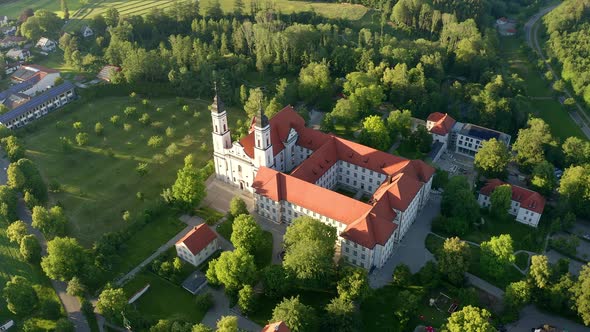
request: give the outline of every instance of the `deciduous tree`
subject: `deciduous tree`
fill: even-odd
[[[28,234],[28,230],[26,225],[23,221],[19,220],[17,220],[10,224],[6,230],[6,234],[10,242],[18,244],[24,236]]]
[[[238,304],[242,312],[246,314],[250,313],[255,309],[256,303],[256,295],[251,285],[244,285],[238,293]]]
[[[527,122],[528,128],[520,129],[516,140],[512,146],[512,151],[516,153],[515,159],[518,164],[526,169],[530,169],[532,166],[541,162],[545,159],[545,148],[554,143],[549,127],[543,120],[536,118],[532,118]]]
[[[204,180],[201,173],[195,167],[192,155],[187,155],[184,160],[184,167],[177,172],[177,178],[171,189],[173,198],[174,198],[176,204],[186,210],[196,207],[205,196],[206,194]]]
[[[3,291],[3,296],[6,301],[8,310],[14,314],[19,315],[25,315],[31,313],[35,308],[38,303],[38,296],[30,282],[22,276],[13,276],[6,284]]]
[[[585,325],[590,326],[590,263],[585,264],[587,265],[582,266],[578,279],[574,285],[573,289],[573,299],[575,302],[575,307],[577,312],[582,319]]]
[[[543,161],[533,167],[532,172],[531,184],[535,190],[546,196],[551,195],[557,184],[557,179],[555,175],[555,168],[552,164],[547,161]]]
[[[288,299],[286,298],[274,308],[271,320],[273,322],[282,321],[289,327],[291,331],[296,332],[314,331],[317,325],[317,318],[313,308],[300,302],[299,297],[292,297]]]
[[[299,76],[299,82],[298,86],[299,96],[308,103],[316,103],[320,96],[324,96],[328,95],[331,88],[331,84],[330,71],[328,65],[324,62],[320,63],[316,62],[311,62],[305,67],[301,68]]]
[[[112,319],[120,314],[127,306],[128,299],[123,289],[121,288],[110,288],[110,287],[103,290],[99,296],[96,306],[98,312],[104,316],[108,318]]]
[[[471,252],[468,244],[457,237],[453,237],[445,240],[443,247],[440,254],[438,265],[441,272],[452,282],[457,284],[464,280],[464,273],[468,270],[469,266]]]
[[[263,240],[262,230],[251,215],[241,214],[236,217],[233,222],[232,227],[231,241],[235,248],[241,248],[250,254],[254,254],[262,242]]]
[[[237,332],[239,331],[238,326],[238,318],[235,316],[222,316],[217,323],[217,328],[216,332]]]
[[[491,237],[490,241],[481,242],[481,251],[480,266],[490,275],[496,278],[501,277],[505,272],[507,266],[515,261],[513,246],[513,242],[511,236],[507,234],[501,234],[503,235]]]
[[[338,297],[332,299],[328,305],[326,305],[325,309],[327,316],[321,320],[321,327],[327,331],[352,332],[357,331],[357,325],[355,321],[355,308],[354,304],[349,298]]]
[[[209,280],[217,281],[226,287],[229,291],[237,291],[245,285],[252,284],[256,277],[256,268],[253,256],[251,255],[243,249],[239,248],[233,251],[226,251],[222,253],[220,257],[211,261],[207,272],[207,276]]]
[[[28,234],[23,237],[20,241],[19,251],[21,255],[27,262],[36,263],[40,262],[41,256],[41,251],[42,249],[37,238],[33,234]]]
[[[364,119],[363,124],[359,138],[360,143],[383,151],[387,151],[391,146],[391,139],[388,130],[380,116],[374,115],[375,116],[370,116]]]
[[[487,310],[471,306],[464,306],[461,310],[453,312],[448,319],[447,328],[449,332],[495,332],[496,330],[490,322],[491,315]]]
[[[345,268],[343,271],[343,277],[338,281],[337,285],[337,289],[339,297],[345,299],[352,301],[362,300],[368,295],[369,291],[368,275],[365,269],[355,268]]]
[[[510,283],[506,288],[504,296],[504,302],[510,309],[519,310],[530,301],[531,297],[531,287],[526,281],[522,280],[521,281]]]
[[[541,255],[533,255],[531,258],[531,263],[528,275],[528,277],[537,288],[543,289],[548,285],[551,274],[551,269],[548,260],[547,256]]]
[[[234,196],[230,202],[229,211],[229,212],[234,218],[242,214],[248,214],[247,206],[243,199],[242,199],[238,196]]]
[[[505,175],[506,167],[510,159],[510,155],[508,149],[504,143],[493,138],[483,142],[481,147],[475,155],[474,164],[478,171],[489,178],[498,177],[502,177]]]
[[[47,255],[42,258],[41,266],[46,275],[52,279],[63,281],[68,281],[77,276],[81,276],[85,270],[88,263],[89,259],[83,247],[75,239],[66,237],[57,237],[47,243]]]
[[[495,188],[490,197],[491,205],[490,209],[493,214],[499,217],[505,218],[508,214],[508,210],[510,209],[511,205],[512,193],[512,189],[509,184],[505,184],[499,186]]]

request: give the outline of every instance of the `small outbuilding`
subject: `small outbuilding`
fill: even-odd
[[[36,45],[36,47],[41,49],[42,51],[46,52],[50,52],[55,51],[55,50],[57,46],[56,42],[45,37],[41,37],[43,38],[40,38]]]

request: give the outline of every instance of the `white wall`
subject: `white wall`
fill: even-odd
[[[183,242],[175,245],[177,253],[177,256],[189,263],[195,266],[198,266],[210,257],[213,253],[219,249],[219,241],[217,237],[208,245],[195,255],[193,255]]]

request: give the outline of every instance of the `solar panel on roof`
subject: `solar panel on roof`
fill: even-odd
[[[470,136],[479,138],[483,140],[488,140],[493,138],[497,139],[500,135],[500,133],[488,130],[484,128],[479,127],[471,126],[468,131],[468,135]]]

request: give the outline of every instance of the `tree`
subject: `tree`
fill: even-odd
[[[411,132],[411,125],[412,127],[411,118],[411,111],[407,110],[395,110],[390,112],[387,121],[387,126],[391,135],[391,137],[396,138],[399,136],[405,138],[409,136]]]
[[[22,35],[31,40],[37,40],[42,37],[46,37],[54,39],[58,37],[58,33],[62,25],[62,20],[54,13],[47,10],[40,9],[35,12],[34,16],[30,17],[21,25],[20,30]]]
[[[573,298],[577,312],[582,319],[585,325],[590,326],[590,262],[582,267],[577,281],[572,289],[573,293]]]
[[[46,202],[47,198],[47,188],[37,168],[29,159],[21,158],[15,163],[10,164],[7,171],[8,184],[10,188],[24,192],[28,191],[36,197],[41,203]]]
[[[531,183],[534,189],[544,195],[547,196],[551,194],[555,188],[557,184],[557,180],[555,174],[555,169],[553,165],[547,161],[542,161],[541,163],[537,164],[533,167],[532,174]]]
[[[28,234],[28,230],[26,225],[23,221],[19,220],[16,221],[10,224],[6,230],[6,234],[11,243],[20,243],[21,239]]]
[[[563,151],[566,163],[569,165],[579,165],[590,162],[590,142],[585,141],[577,137],[571,136],[566,139],[562,146]]]
[[[33,234],[28,234],[23,237],[20,241],[20,245],[19,250],[24,259],[28,262],[34,263],[38,263],[41,258],[42,249],[37,238]]]
[[[193,325],[191,332],[213,332],[215,331],[202,323],[198,323],[200,324]]]
[[[324,281],[333,273],[336,235],[336,230],[332,227],[324,224],[317,220],[306,216],[295,218],[292,223],[287,229],[284,238],[285,255],[283,265],[287,271],[291,272],[297,278],[301,280],[307,280]]]
[[[52,207],[49,211],[42,206],[36,206],[33,208],[32,219],[32,226],[38,229],[45,235],[49,237],[54,236],[59,236],[65,234],[65,228],[68,222],[67,218],[63,210],[60,206],[56,206]]]
[[[461,310],[453,312],[448,319],[447,328],[449,332],[495,332],[496,330],[490,322],[491,314],[485,309],[474,307],[469,305],[464,307]]]
[[[244,105],[244,109],[246,113],[250,119],[254,118],[261,108],[265,109],[266,101],[263,93],[261,88],[257,88],[255,89],[250,89],[249,92],[248,98]]]
[[[121,288],[110,288],[110,287],[103,290],[99,296],[96,306],[97,311],[104,316],[108,318],[112,319],[120,314],[127,306],[128,299],[123,289]]]
[[[67,5],[66,0],[60,0],[60,4],[61,10],[64,14],[64,19],[67,20],[69,19],[69,10]]]
[[[506,217],[508,214],[508,210],[510,209],[512,196],[512,189],[510,184],[504,184],[499,186],[495,188],[491,195],[490,199],[491,203],[491,210],[493,214],[499,217]]]
[[[480,208],[478,203],[471,191],[471,188],[465,177],[461,176],[451,177],[442,195],[441,208],[441,213],[445,216],[455,218],[466,221],[469,226],[477,221],[480,215]]]
[[[504,303],[511,309],[515,310],[519,310],[526,304],[530,302],[531,296],[531,287],[526,281],[522,280],[521,281],[510,283],[506,288],[504,296]]]
[[[276,98],[272,98],[265,109],[265,115],[270,119],[282,109],[282,105],[278,102]]]
[[[582,166],[573,166],[566,168],[560,180],[558,191],[562,198],[566,200],[575,213],[581,215],[590,216],[590,190],[590,164],[586,164]]]
[[[106,12],[104,17],[106,24],[110,27],[115,27],[118,25],[120,16],[118,10],[114,7],[109,7]]]
[[[230,200],[229,212],[234,218],[242,214],[248,214],[247,206],[243,199],[242,200],[239,196],[235,196]]]
[[[16,315],[25,315],[31,313],[35,308],[39,300],[37,294],[29,281],[23,277],[19,276],[13,276],[6,284],[3,292],[3,296],[6,301],[8,310]]]
[[[445,241],[438,260],[439,264],[438,265],[441,273],[445,274],[450,281],[458,285],[464,278],[464,274],[469,268],[471,252],[468,244],[457,237],[453,237],[451,238],[447,238]]]
[[[238,326],[238,318],[235,316],[222,316],[217,323],[217,328],[216,332],[237,332],[239,331]]]
[[[367,271],[365,269],[355,268],[345,268],[343,272],[343,277],[338,281],[337,285],[337,289],[339,297],[345,299],[352,301],[356,301],[357,300],[362,301],[367,295],[369,291],[369,287]]]
[[[489,178],[504,177],[505,172],[510,158],[510,154],[506,145],[501,141],[500,141],[493,138],[487,141],[483,141],[482,146],[475,155],[474,165],[479,172]]]
[[[483,269],[488,272],[488,274],[496,278],[501,277],[505,272],[507,266],[515,261],[515,258],[513,248],[513,244],[511,236],[507,234],[503,234],[499,236],[493,236],[489,241],[481,242],[481,251],[480,264]]]
[[[253,255],[259,247],[263,240],[263,234],[261,229],[252,216],[244,214],[241,214],[234,219],[232,226],[231,243],[237,248],[241,248]]]
[[[240,308],[243,313],[247,314],[251,312],[255,309],[256,301],[256,295],[251,285],[244,285],[238,293],[238,304]]]
[[[374,115],[375,116],[370,116],[364,119],[363,124],[359,138],[360,143],[383,151],[387,151],[391,146],[391,139],[388,130],[380,116]]]
[[[359,117],[359,105],[351,100],[342,98],[337,101],[335,106],[330,114],[330,119],[336,120],[339,123],[349,125],[355,122]]]
[[[78,277],[74,277],[68,282],[66,291],[68,295],[82,297],[86,291],[86,287],[84,285]]]
[[[75,139],[78,146],[83,146],[87,144],[89,139],[89,135],[87,133],[81,132],[76,134]]]
[[[431,134],[427,130],[425,126],[419,125],[415,131],[411,133],[408,140],[412,146],[416,147],[418,152],[426,153],[430,151],[432,146],[433,139]]]
[[[411,278],[412,274],[409,268],[406,264],[401,263],[396,266],[393,272],[392,281],[393,284],[397,286],[404,287],[408,286]]]
[[[326,331],[353,332],[357,330],[354,314],[355,312],[355,308],[354,304],[349,298],[338,297],[332,299],[328,305],[326,305],[325,310],[327,314],[325,318],[322,321],[322,329]]]
[[[76,276],[80,277],[85,270],[89,260],[83,247],[78,243],[76,239],[65,237],[57,237],[47,243],[47,255],[42,258],[41,265],[42,269],[49,278],[63,281],[67,281]]]
[[[207,273],[207,278],[222,284],[230,291],[237,291],[244,285],[252,284],[255,280],[256,276],[256,268],[253,256],[243,249],[239,248],[233,251],[226,251],[221,254],[220,257],[211,261]]]
[[[187,155],[184,160],[184,167],[177,172],[177,178],[171,189],[175,203],[184,209],[187,210],[197,206],[206,195],[206,189],[202,175],[195,167],[192,155]]]
[[[210,7],[206,8],[205,16],[213,19],[217,21],[223,17],[223,10],[221,9],[221,5],[219,0],[214,0],[209,3],[209,6]]]
[[[8,157],[11,162],[15,162],[24,157],[25,155],[25,150],[21,143],[17,137],[11,135],[0,140],[1,145],[7,153]]]
[[[512,151],[516,153],[515,159],[518,164],[525,169],[529,169],[534,165],[543,161],[545,154],[545,146],[554,144],[549,127],[543,120],[536,118],[532,118],[527,122],[528,128],[520,129],[516,140],[512,147]]]
[[[0,218],[7,222],[11,222],[17,219],[17,206],[18,198],[15,191],[11,187],[4,185],[0,185]],[[9,170],[12,170],[12,172],[18,174],[15,176],[22,176],[22,172],[14,169],[9,166]],[[24,178],[20,177],[17,181],[23,181],[24,183]],[[9,183],[11,177],[10,173],[8,173]]]
[[[299,96],[308,103],[312,104],[318,102],[319,97],[328,95],[331,88],[331,84],[330,71],[327,63],[310,62],[306,67],[301,68],[299,76],[299,82],[298,86]]]
[[[280,298],[289,292],[291,288],[291,279],[290,277],[282,265],[275,265],[273,264],[268,266],[263,270],[262,277],[262,282],[264,290],[265,295],[272,298]]]
[[[551,274],[551,270],[547,256],[541,255],[533,255],[531,258],[531,263],[530,268],[528,273],[528,277],[536,287],[540,289],[544,289],[548,285]]]
[[[96,134],[96,135],[100,136],[102,135],[104,131],[104,127],[101,122],[97,122],[95,125],[94,130]]]
[[[313,308],[300,302],[299,297],[292,297],[288,299],[286,298],[276,306],[273,310],[271,321],[274,322],[282,321],[289,327],[291,331],[296,332],[313,331],[317,325],[316,320],[317,320],[315,312]]]
[[[74,326],[72,322],[66,318],[61,318],[56,321],[56,326],[55,331],[66,332],[73,332],[75,331]]]

